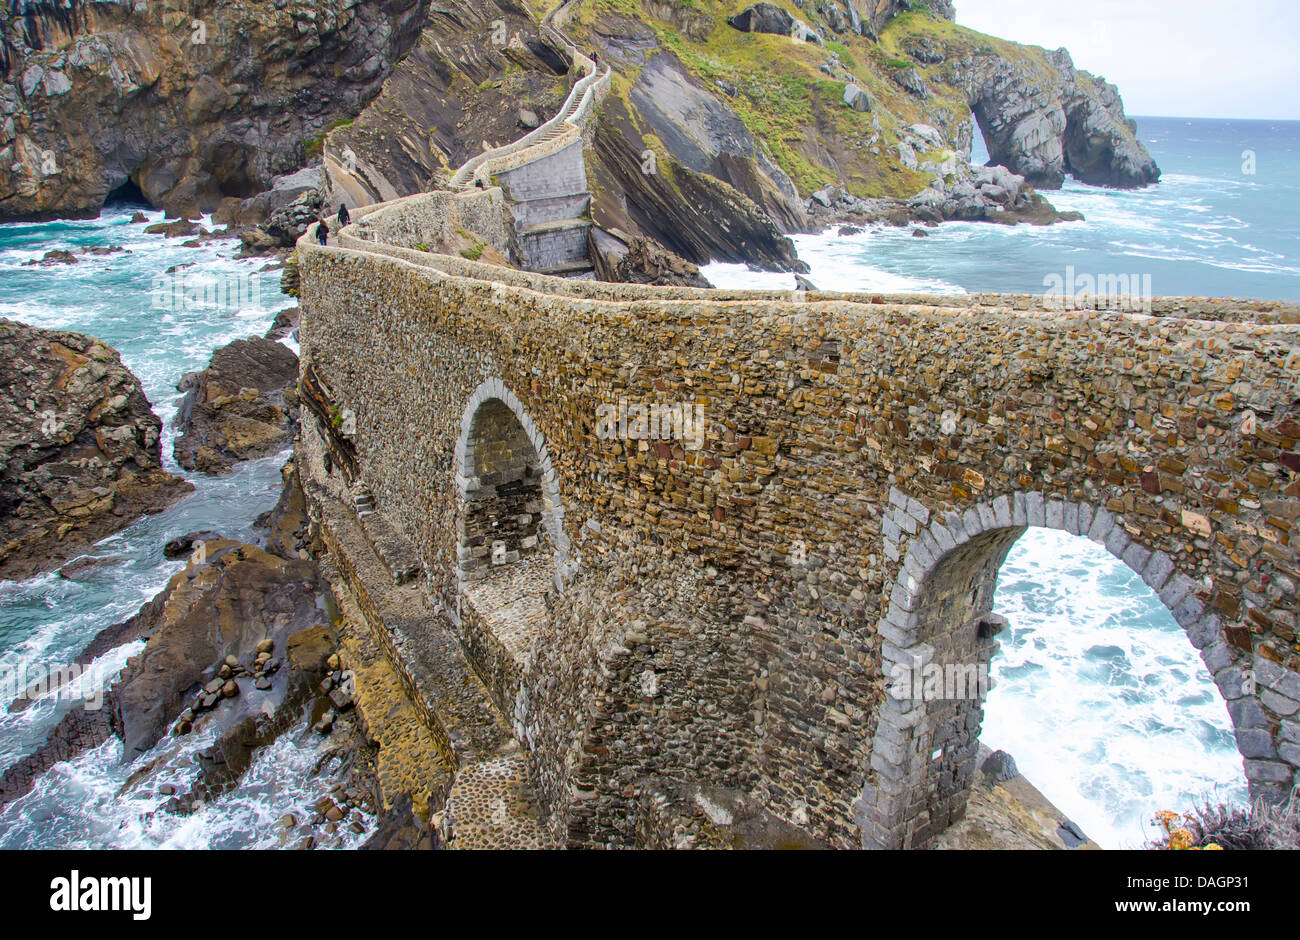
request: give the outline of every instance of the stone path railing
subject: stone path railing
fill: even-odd
[[[541,30],[569,53],[575,67],[581,68],[587,73],[576,82],[559,111],[543,124],[516,140],[479,154],[464,163],[451,177],[448,187],[459,190],[467,189],[479,182],[486,185],[494,173],[518,167],[551,154],[566,146],[579,136],[581,126],[591,111],[597,96],[610,84],[612,72],[608,66],[601,72],[594,61],[583,53],[554,25],[557,18],[567,19],[578,0],[564,0],[561,4],[542,19]]]

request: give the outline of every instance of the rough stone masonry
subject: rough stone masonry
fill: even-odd
[[[350,435],[308,415],[299,445],[316,500],[360,486],[418,559],[428,617],[393,628],[386,647],[426,701],[445,699],[419,649],[474,649],[462,630],[503,632],[491,659],[464,652],[519,744],[550,836],[566,846],[631,846],[647,840],[648,797],[667,781],[734,790],[817,840],[837,846],[924,847],[965,811],[981,717],[979,701],[896,700],[885,692],[891,666],[988,662],[1003,623],[990,612],[998,565],[1026,526],[1047,526],[1094,538],[1141,575],[1172,611],[1224,695],[1253,794],[1276,799],[1300,782],[1300,646],[1297,641],[1300,503],[1300,319],[1295,308],[1250,301],[1154,298],[1150,314],[1044,308],[1041,298],[1020,295],[902,296],[719,291],[566,281],[413,250],[424,239],[399,199],[361,215],[327,248],[302,240],[302,368],[320,377],[337,412],[356,417]],[[702,405],[704,444],[601,436],[597,409],[621,401]],[[488,612],[475,608],[479,567],[525,594]],[[500,205],[499,191],[411,197],[422,213],[438,198]],[[486,482],[476,456],[495,446],[510,471]],[[463,769],[482,756],[447,732],[455,764]],[[540,551],[550,577],[507,577],[511,565],[536,564]]]

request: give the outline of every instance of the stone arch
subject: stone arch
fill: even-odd
[[[886,513],[885,528],[911,535],[898,575],[882,601],[882,667],[886,675],[931,664],[962,665],[955,677],[967,680],[997,651],[995,637],[1006,621],[991,611],[997,573],[1015,541],[1031,526],[1059,529],[1097,541],[1134,571],[1161,599],[1197,649],[1227,704],[1252,796],[1276,797],[1290,788],[1261,764],[1277,764],[1273,740],[1256,698],[1252,669],[1265,661],[1243,657],[1226,642],[1220,618],[1196,596],[1197,583],[1179,571],[1165,551],[1152,551],[1133,539],[1111,512],[1085,503],[1052,498],[1040,492],[1018,492],[935,518],[917,501],[894,488]],[[974,771],[983,709],[980,697],[927,700],[925,695],[886,696],[879,710],[866,783],[854,809],[865,848],[921,848],[963,815]]]
[[[479,579],[493,567],[493,542],[505,543],[497,550],[497,564],[509,564],[532,552],[545,551],[549,545],[555,565],[553,584],[561,592],[573,572],[569,551],[570,543],[563,526],[564,508],[552,460],[543,435],[514,392],[495,376],[476,387],[463,413],[455,454],[456,477],[460,498],[456,516],[458,577],[461,584]]]

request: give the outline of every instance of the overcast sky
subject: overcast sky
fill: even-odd
[[[1129,115],[1300,119],[1300,0],[1093,0],[954,0],[958,23],[987,34],[1053,49],[1065,45],[1077,67],[1099,74],[1118,86]]]

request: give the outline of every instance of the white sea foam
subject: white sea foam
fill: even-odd
[[[1137,847],[1155,834],[1145,826],[1158,809],[1189,810],[1203,795],[1216,794],[1239,801],[1245,798],[1244,774],[1223,699],[1185,634],[1142,581],[1103,548],[1083,538],[1045,529],[1030,529],[1014,547],[1002,569],[994,607],[1011,622],[992,665],[994,687],[988,698],[981,738],[984,744],[1010,752],[1027,778],[1105,848]]]

